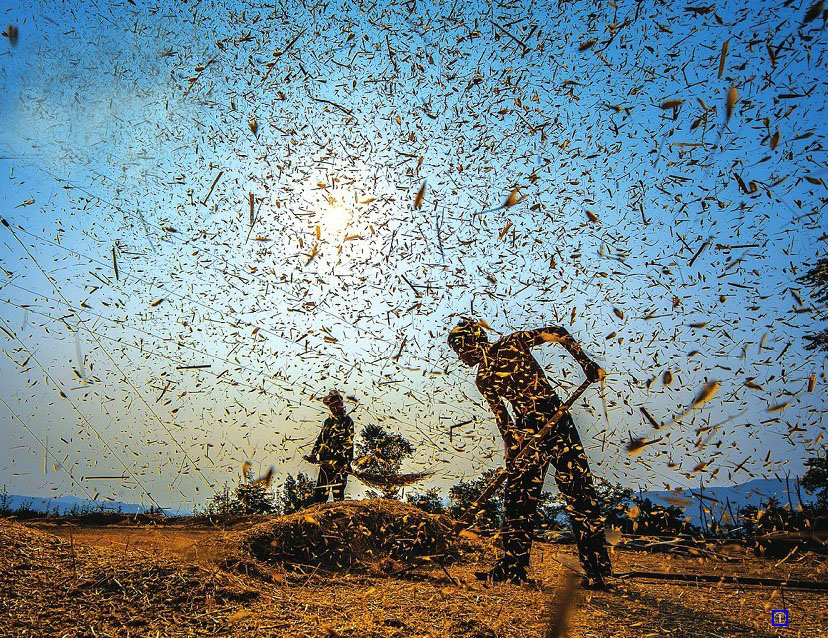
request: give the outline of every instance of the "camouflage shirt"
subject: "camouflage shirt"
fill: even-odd
[[[348,416],[337,418],[331,415],[325,421],[313,449],[313,454],[317,456],[320,461],[338,461],[346,464],[353,459],[354,445],[354,421]]]

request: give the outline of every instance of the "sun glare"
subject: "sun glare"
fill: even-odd
[[[354,210],[352,206],[347,203],[347,194],[340,192],[329,196],[321,211],[321,224],[324,230],[330,235],[337,235],[345,231],[350,222],[353,220]]]

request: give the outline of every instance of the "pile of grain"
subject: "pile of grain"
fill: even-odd
[[[429,514],[413,506],[393,500],[373,499],[361,501],[350,501],[317,505],[293,514],[256,525],[248,530],[230,535],[230,542],[239,548],[240,553],[271,565],[288,566],[319,566],[337,569],[369,566],[385,560],[404,562],[433,558],[445,562],[451,562],[476,549],[477,544],[473,539],[457,537],[452,530],[452,520],[445,516]]]

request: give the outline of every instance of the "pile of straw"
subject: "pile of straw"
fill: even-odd
[[[392,500],[382,499],[361,500],[317,505],[293,514],[256,525],[248,530],[230,535],[230,541],[238,547],[240,554],[271,565],[286,566],[319,566],[337,569],[370,566],[385,559],[403,562],[431,558],[445,562],[457,560],[466,552],[477,549],[469,538],[457,538],[452,529],[451,519],[445,516],[428,514],[413,506]]]

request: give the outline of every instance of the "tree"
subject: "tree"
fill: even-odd
[[[276,497],[272,490],[267,487],[253,477],[252,470],[248,470],[234,490],[234,499],[238,504],[243,514],[270,514],[276,512]]]
[[[638,516],[628,525],[634,533],[656,535],[670,535],[691,534],[699,530],[687,520],[684,510],[674,505],[664,506],[652,503],[647,497],[642,499],[634,499],[635,504],[638,508]]]
[[[565,507],[562,495],[550,492],[542,492],[538,505],[537,516],[537,523],[536,528],[543,531],[560,529],[562,525],[562,519],[564,519]]]
[[[772,495],[758,506],[746,506],[739,513],[745,538],[751,539],[755,554],[760,555],[778,557],[788,556],[796,550],[824,552],[824,542],[815,534],[828,529],[828,454],[807,459],[805,463],[807,471],[799,483],[810,493],[816,493],[818,499],[813,503],[803,503],[800,498],[800,505],[795,508],[791,502],[781,506],[779,499]]]
[[[356,446],[357,458],[353,465],[360,473],[388,476],[395,476],[399,474],[404,459],[413,454],[414,450],[413,446],[406,438],[399,434],[389,432],[379,425],[371,424],[364,428],[361,434],[361,439]],[[386,498],[397,498],[398,488],[383,490],[382,496]]]
[[[316,481],[311,479],[307,474],[301,472],[295,477],[289,473],[284,483],[278,494],[279,508],[281,513],[285,515],[290,514],[310,505],[314,502],[314,493],[316,486]]]
[[[471,507],[488,484],[490,478],[496,470],[487,470],[482,477],[468,481],[463,481],[451,487],[449,491],[450,502],[449,513],[454,519],[461,519]],[[482,510],[477,517],[477,525],[484,529],[497,529],[501,526],[504,516],[504,505],[502,497],[494,497],[485,503]]]
[[[828,257],[823,257],[816,262],[806,273],[798,278],[797,281],[810,288],[812,297],[818,302],[823,304],[828,303]],[[804,337],[809,342],[805,349],[812,350],[820,349],[828,351],[828,329],[825,329],[821,332]],[[825,312],[818,312],[819,317],[825,318]]]
[[[624,528],[630,525],[630,519],[627,513],[633,502],[633,490],[624,487],[620,484],[612,484],[606,481],[600,480],[596,480],[596,492],[602,517],[604,517],[606,526],[609,527]]]
[[[233,501],[237,509],[243,514],[267,514],[274,513],[276,509],[275,497],[274,493],[259,481],[255,480],[252,473],[252,470],[248,470],[235,488],[233,494]]]
[[[487,486],[495,470],[487,470],[482,477],[468,481],[462,481],[449,489],[450,504],[447,511],[453,518],[458,519],[464,516]],[[565,509],[560,496],[551,492],[543,492],[540,497],[535,520],[536,530],[541,531],[559,529],[561,525],[561,515]],[[482,512],[478,514],[476,521],[478,526],[486,530],[493,530],[501,527],[505,519],[505,504],[502,495],[490,499],[484,506]]]
[[[807,470],[801,481],[801,485],[805,488],[808,493],[816,493],[817,497],[817,508],[828,513],[828,452],[825,457],[815,457],[807,459],[805,463]]]
[[[432,488],[423,493],[419,493],[409,494],[407,498],[407,502],[417,507],[430,514],[442,514],[446,513],[447,509],[441,496],[438,488]]]
[[[208,502],[203,511],[198,511],[197,514],[202,514],[208,516],[217,516],[224,517],[241,513],[241,509],[235,500],[228,485],[224,484],[223,488],[219,493],[218,490]]]
[[[745,537],[751,540],[756,555],[777,556],[786,556],[796,548],[822,550],[822,542],[813,537],[813,533],[821,528],[821,520],[817,510],[808,504],[801,508],[792,509],[789,504],[781,505],[776,497],[772,496],[758,506],[748,506],[739,511]]]
[[[688,534],[698,531],[687,519],[684,511],[680,508],[672,505],[666,506],[654,503],[648,498],[635,497],[632,489],[624,487],[618,483],[614,484],[597,479],[595,488],[601,515],[607,528],[615,528],[625,533],[668,535]],[[551,493],[543,493],[539,507],[539,514],[543,514],[541,525],[545,519],[552,528],[557,527],[562,514],[566,515],[567,522],[571,523],[567,509],[560,496],[553,498]]]
[[[739,510],[738,517],[741,522],[741,526],[743,531],[743,535],[747,537],[752,537],[757,533],[759,518],[759,508],[754,505],[747,505]]]
[[[254,479],[252,471],[248,470],[240,480],[238,485],[231,490],[225,483],[221,492],[215,493],[201,513],[208,516],[225,516],[245,514],[271,514],[276,512],[275,496],[271,490],[264,486],[261,482]]]

